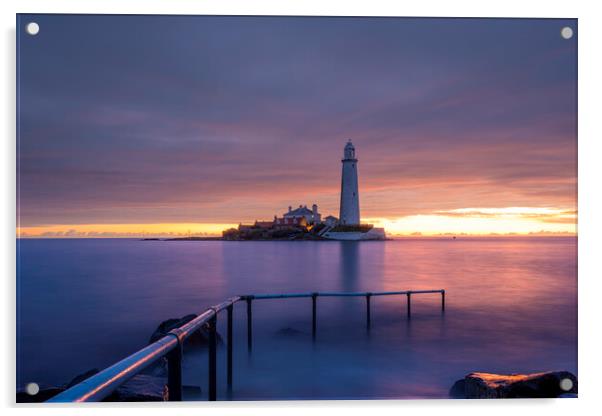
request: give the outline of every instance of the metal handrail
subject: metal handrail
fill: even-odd
[[[313,292],[303,293],[281,294],[261,294],[241,296],[241,299],[244,300],[249,297],[253,299],[266,299],[289,298],[306,298],[315,296],[326,297],[356,297],[375,296],[398,295],[416,294],[437,293],[441,293],[445,291],[442,289],[435,290],[423,290],[401,291],[375,292]]]
[[[49,400],[49,402],[89,402],[100,401],[109,395],[118,387],[153,363],[158,359],[164,356],[178,346],[178,339],[170,334],[151,344],[135,353],[63,392]]]
[[[261,294],[236,296],[208,309],[187,323],[168,332],[164,337],[134,353],[100,372],[54,396],[47,402],[88,402],[101,401],[113,393],[117,388],[161,358],[166,357],[168,369],[167,379],[168,397],[170,401],[182,401],[182,347],[185,340],[202,327],[207,325],[209,332],[209,400],[216,400],[217,387],[216,378],[216,349],[217,345],[216,326],[218,313],[226,309],[228,315],[227,344],[227,382],[230,391],[232,387],[232,335],[233,305],[240,301],[247,301],[247,325],[248,351],[252,351],[252,301],[264,299],[305,298],[312,298],[312,337],[316,338],[317,316],[317,297],[366,297],[366,307],[367,329],[371,328],[371,318],[370,299],[374,296],[407,295],[407,317],[411,316],[410,296],[416,294],[441,293],[441,310],[445,311],[445,289],[419,290],[376,292],[317,292],[282,294]]]
[[[48,402],[92,402],[102,400],[111,394],[121,385],[164,356],[168,356],[168,390],[171,398],[175,394],[181,401],[181,364],[182,344],[190,335],[216,317],[217,313],[228,308],[241,299],[237,296],[208,309],[197,317],[185,324],[168,332],[164,337],[72,387],[51,398]]]

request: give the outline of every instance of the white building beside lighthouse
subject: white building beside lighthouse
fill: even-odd
[[[358,188],[357,160],[355,156],[355,148],[350,139],[345,146],[344,151],[344,157],[342,160],[342,171],[339,220],[341,225],[360,225],[360,220],[359,195]]]

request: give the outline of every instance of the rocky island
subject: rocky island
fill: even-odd
[[[240,223],[237,228],[231,228],[223,231],[222,237],[197,237],[193,236],[164,239],[168,241],[195,241],[218,240],[236,241],[279,240],[341,240],[350,241],[373,240],[386,240],[385,228],[377,228],[370,224],[361,223],[359,202],[358,163],[354,146],[349,139],[344,148],[342,166],[339,218],[328,214],[324,219],[318,210],[318,205],[314,203],[309,209],[307,205],[300,205],[294,209],[290,205],[287,211],[280,216],[274,215],[273,220],[263,221],[256,220],[251,224]],[[147,238],[143,240],[160,240],[157,238]]]

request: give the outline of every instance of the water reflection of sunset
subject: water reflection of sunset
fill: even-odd
[[[510,316],[523,314],[533,310],[553,310],[567,300],[546,295],[562,292],[569,297],[577,292],[573,281],[568,282],[547,277],[552,275],[573,276],[576,268],[575,257],[562,263],[550,260],[567,254],[567,248],[574,244],[574,238],[562,237],[545,239],[537,238],[518,237],[513,239],[461,238],[453,242],[447,239],[425,241],[413,240],[392,242],[384,247],[384,262],[390,266],[383,271],[382,283],[384,290],[406,287],[416,290],[442,287],[449,292],[449,308],[461,307],[453,304],[460,296],[462,309],[469,310],[473,313],[487,315],[494,309],[502,311]],[[418,307],[428,301],[426,297],[412,306]],[[431,301],[437,302],[436,295]],[[501,320],[497,325],[505,325]],[[434,257],[433,250],[438,254]]]

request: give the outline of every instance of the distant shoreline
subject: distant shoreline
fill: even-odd
[[[417,240],[457,241],[478,239],[482,240],[491,239],[519,239],[542,238],[578,238],[578,235],[473,235],[466,235],[462,236],[436,236],[400,236],[388,237],[384,240],[365,240],[368,241],[394,241]],[[233,242],[241,241],[245,242],[262,241],[341,241],[323,238],[299,238],[295,239],[285,238],[272,238],[250,239],[227,239],[219,236],[209,237],[197,237],[192,236],[188,237],[157,237],[139,238],[138,241],[235,241]]]
[[[16,236],[16,240],[110,240],[114,239],[125,240],[150,241],[332,241],[327,239],[317,240],[299,240],[277,239],[255,240],[227,240],[219,236],[193,237],[153,237],[131,236],[116,236],[100,237],[96,236],[92,237],[80,236],[69,237],[59,236],[48,237],[44,236],[24,236],[22,237]],[[578,235],[457,235],[455,240],[480,239],[517,239],[540,238],[578,238]],[[453,240],[452,236],[394,236],[387,238],[387,241],[420,240]]]
[[[224,241],[223,237],[216,236],[214,237],[186,237],[164,238],[142,238],[139,240],[144,241]]]
[[[323,238],[316,236],[312,236],[308,235],[303,235],[303,237],[291,238],[287,237],[279,238],[273,238],[265,237],[249,239],[242,239],[226,238],[217,236],[213,237],[197,237],[193,236],[187,237],[161,238],[141,238],[140,241],[327,241],[328,239]]]

